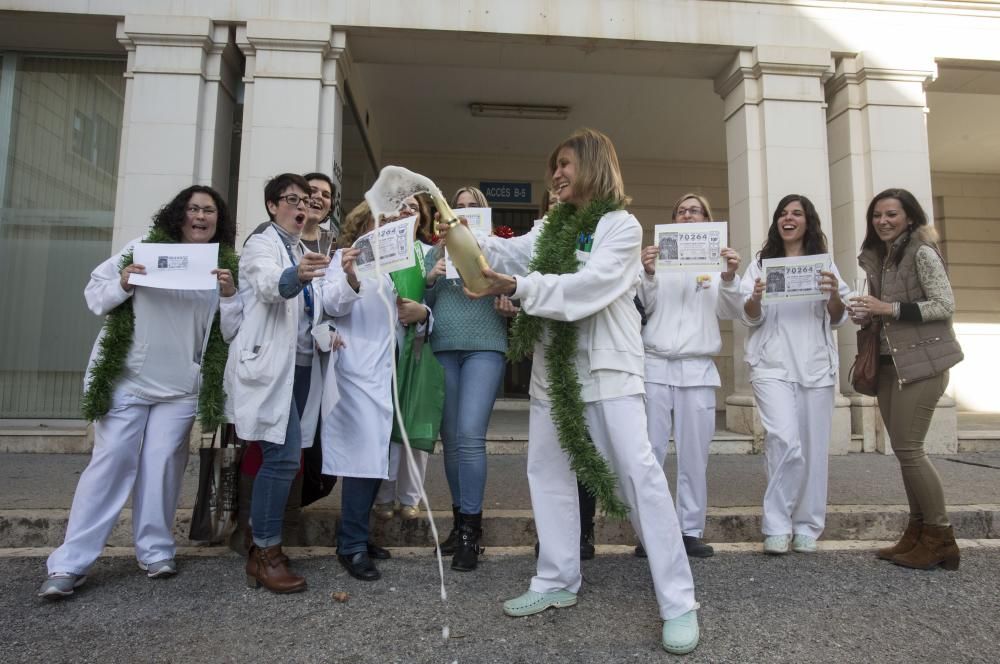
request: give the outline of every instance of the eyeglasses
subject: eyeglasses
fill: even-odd
[[[196,216],[199,212],[203,213],[207,216],[214,215],[218,212],[217,208],[210,206],[206,206],[204,207],[192,204],[186,207],[186,211],[189,215]]]
[[[309,198],[304,196],[300,196],[296,194],[290,194],[286,195],[280,196],[279,195],[278,200],[284,200],[289,205],[294,207],[301,203],[308,205]]]
[[[686,214],[697,215],[705,215],[705,209],[699,206],[691,206],[693,207],[682,208],[678,208],[676,214],[677,217],[680,217]]]

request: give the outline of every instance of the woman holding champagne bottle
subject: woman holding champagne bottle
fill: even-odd
[[[640,269],[641,225],[624,207],[628,203],[615,150],[608,136],[591,129],[581,129],[559,144],[550,155],[547,176],[560,202],[542,226],[514,239],[486,238],[483,253],[496,270],[482,269],[488,286],[477,296],[506,295],[520,300],[522,309],[515,324],[510,345],[518,356],[533,352],[529,430],[528,478],[540,547],[536,573],[526,593],[503,604],[506,615],[521,616],[575,605],[581,582],[577,475],[612,515],[627,514],[647,549],[662,624],[661,645],[671,653],[684,654],[698,646],[699,634],[693,581],[665,475],[654,457],[646,431],[643,397],[643,355],[639,316],[633,301]]]

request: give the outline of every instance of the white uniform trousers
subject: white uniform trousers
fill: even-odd
[[[136,556],[141,563],[150,564],[175,557],[176,547],[173,535],[174,519],[188,456],[188,441],[197,408],[197,398],[189,398],[163,402],[151,401],[119,389],[114,394],[109,412],[95,423],[95,441],[91,461],[81,475],[74,496],[64,543],[49,556],[47,566],[49,573],[62,572],[84,575],[101,553],[128,499],[132,495],[132,517]]]
[[[429,453],[421,450],[412,449],[416,469],[416,473],[411,472],[406,456],[401,444],[390,443],[389,466],[388,474],[391,479],[383,480],[381,484],[375,500],[376,504],[388,503],[397,500],[402,505],[414,506],[420,503],[420,493],[425,480]]]
[[[590,434],[597,448],[617,477],[619,495],[630,508],[630,520],[646,549],[661,619],[672,619],[696,608],[693,580],[665,475],[654,457],[648,439],[636,434],[645,430],[645,408],[641,394],[585,404],[585,415]],[[527,469],[533,511],[540,546],[536,573],[531,582],[530,589],[539,593],[557,590],[579,591],[582,579],[579,552],[580,533],[579,504],[576,477],[570,468],[568,456],[561,448],[548,401],[531,399]]]
[[[707,500],[707,485],[706,474],[709,456],[709,448],[715,429],[715,388],[702,386],[694,387],[683,387],[645,382],[648,432],[654,455],[658,463],[663,464],[667,453],[670,434],[673,428],[677,459],[676,510],[682,533],[687,536],[702,537],[706,522]]]
[[[764,497],[762,530],[764,535],[800,534],[815,538],[820,537],[825,525],[828,477],[828,451],[834,403],[834,386],[807,388],[798,383],[774,379],[757,379],[752,384],[765,436],[765,451],[768,482]]]

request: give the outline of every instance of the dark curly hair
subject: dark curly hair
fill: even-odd
[[[186,217],[186,209],[193,195],[197,193],[202,193],[211,196],[218,211],[216,232],[211,241],[234,247],[236,232],[236,226],[230,215],[227,205],[221,195],[211,187],[200,185],[193,185],[181,191],[169,202],[158,210],[153,219],[153,226],[162,230],[176,242],[180,242],[182,238],[182,230]]]
[[[866,217],[866,234],[861,246],[862,250],[869,249],[874,250],[880,259],[884,260],[887,253],[887,246],[879,237],[874,228],[873,221],[874,210],[877,203],[890,198],[898,201],[907,217],[908,225],[904,232],[905,236],[900,245],[899,250],[895,252],[892,261],[897,267],[903,256],[903,249],[909,243],[912,233],[919,228],[928,224],[927,215],[915,196],[907,190],[899,188],[890,188],[881,192],[874,197],[867,208]]]
[[[827,253],[827,239],[821,228],[820,219],[815,207],[807,197],[797,194],[789,194],[780,200],[772,216],[772,223],[769,229],[767,238],[762,248],[757,254],[758,262],[761,266],[764,259],[785,257],[785,247],[779,231],[778,222],[785,208],[792,202],[799,202],[805,214],[806,223],[805,234],[803,238],[803,255],[811,255]]]

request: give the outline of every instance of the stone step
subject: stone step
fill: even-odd
[[[834,540],[891,540],[904,530],[908,516],[907,506],[837,505],[829,507],[824,538]],[[67,509],[36,509],[32,510],[0,510],[0,548],[56,547],[62,542],[68,517]],[[756,542],[760,540],[761,509],[754,507],[709,508],[705,539],[710,542]],[[532,546],[535,541],[535,528],[531,510],[494,510],[483,513],[484,546]],[[1000,504],[950,506],[949,513],[957,535],[964,538],[981,539],[1000,539]],[[398,518],[385,522],[372,520],[373,540],[386,547],[431,546],[433,542],[429,522],[423,513],[416,519],[404,522]],[[299,527],[285,535],[289,546],[330,546],[334,544],[339,510],[307,508],[303,511]],[[599,516],[595,533],[597,543],[608,545],[633,545],[637,542],[630,524],[606,519]],[[132,541],[131,510],[124,510],[108,542],[111,547],[131,546]],[[174,532],[179,545],[190,545],[187,535],[191,513],[188,508],[178,511]],[[444,538],[451,526],[451,514],[438,511],[434,514],[440,538]]]

